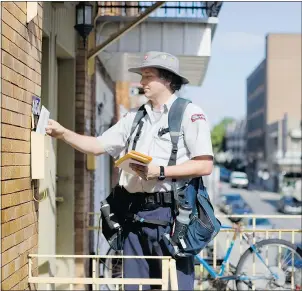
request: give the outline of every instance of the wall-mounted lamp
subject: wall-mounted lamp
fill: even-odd
[[[93,6],[88,2],[80,2],[80,3],[76,5],[76,24],[74,27],[77,31],[82,37],[83,38],[84,46],[85,46],[87,38],[94,26],[93,25],[93,14],[92,16],[93,10]]]

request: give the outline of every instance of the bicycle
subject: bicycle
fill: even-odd
[[[221,265],[219,272],[218,272],[204,259],[198,254],[196,258],[209,274],[208,280],[213,282],[213,287],[215,287],[219,290],[226,288],[228,281],[233,280],[235,281],[237,290],[293,290],[296,284],[290,281],[294,279],[293,272],[297,266],[301,269],[300,261],[302,263],[302,250],[293,244],[283,239],[268,239],[262,240],[254,244],[250,242],[249,237],[243,232],[242,236],[249,246],[239,259],[239,261],[233,272],[235,274],[224,276],[225,268],[233,249],[235,241],[239,232],[241,231],[240,225],[233,227],[223,225],[221,229],[234,229],[234,235],[223,259]],[[277,254],[277,260],[272,259],[271,255]],[[262,257],[264,253],[266,257]],[[285,258],[281,256],[285,254]]]
[[[292,290],[301,283],[296,281],[294,274],[301,272],[302,266],[302,250],[293,244],[283,239],[268,239],[262,240],[256,243],[250,243],[248,235],[243,232],[242,236],[250,247],[242,254],[236,267],[234,267],[233,275],[224,275],[227,263],[233,250],[234,244],[239,232],[241,232],[241,226],[239,224],[233,227],[223,225],[221,229],[233,229],[234,233],[233,237],[222,262],[219,272],[214,269],[208,262],[199,255],[195,256],[196,260],[206,269],[209,275],[206,280],[210,282],[211,288],[215,287],[218,291],[225,289],[229,281],[235,280],[237,290]],[[109,278],[117,278],[122,276],[122,266],[121,261],[112,261],[112,259],[108,259],[104,262],[103,271],[104,277]],[[110,248],[107,255],[122,254]],[[107,285],[109,290],[121,290],[112,285]],[[272,259],[272,255],[277,255],[277,257]]]

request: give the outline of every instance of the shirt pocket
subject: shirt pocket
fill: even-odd
[[[158,133],[155,137],[155,142],[157,146],[156,155],[157,155],[161,158],[165,159],[169,159],[172,149],[172,144],[171,137],[169,132],[167,132],[159,136]],[[178,143],[178,150],[184,146],[184,139],[183,132],[180,132]],[[158,149],[158,153],[157,151]]]
[[[171,144],[171,138],[168,126],[167,128],[160,128],[158,131],[157,136],[159,141],[166,142],[170,142]]]

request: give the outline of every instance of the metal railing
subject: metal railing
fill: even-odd
[[[166,17],[189,18],[198,18],[213,17],[217,17],[221,9],[222,3],[221,1],[211,1],[207,2],[201,1],[184,2],[182,1],[176,1],[174,2],[168,2],[151,14],[150,17]],[[109,16],[136,16],[143,12],[155,3],[157,2],[151,1],[146,1],[114,2],[116,3],[102,1],[98,6],[101,11],[100,15]]]
[[[56,290],[56,286],[59,285],[61,289],[63,285],[67,285],[69,290],[82,290],[82,286],[87,285],[91,285],[93,290],[100,290],[100,285],[116,285],[118,291],[121,285],[123,291],[124,289],[124,285],[138,285],[140,291],[144,285],[161,285],[163,290],[168,290],[169,280],[173,290],[178,290],[178,286],[175,260],[169,256],[129,256],[107,255],[100,256],[98,255],[47,255],[29,254],[28,283],[31,284],[46,284],[46,290]],[[99,265],[100,267],[100,261],[108,259],[135,259],[154,259],[162,261],[162,278],[156,278],[100,278]],[[45,258],[49,259],[53,258],[58,259],[88,259],[92,261],[92,273],[91,277],[45,277],[33,276],[32,267],[34,258]]]
[[[29,284],[47,284],[47,290],[52,290],[52,285],[63,284],[69,286],[69,290],[73,290],[77,284],[86,285],[92,285],[93,290],[101,290],[97,287],[102,284],[121,285],[130,284],[128,279],[114,278],[100,278],[100,263],[107,258],[130,258],[127,256],[89,255],[43,255],[31,254],[29,257]],[[248,233],[252,234],[251,238],[254,243],[259,239],[264,239],[274,237],[287,240],[293,243],[299,242],[302,232],[301,228],[290,228],[290,226],[286,228],[264,229],[257,228],[257,219],[263,218],[274,219],[298,220],[301,221],[302,215],[217,215],[223,224],[230,224],[229,218],[247,218],[253,220],[253,228],[243,228],[234,246],[233,252],[238,258],[233,258],[235,262],[239,259],[248,246],[244,243],[242,233]],[[72,277],[72,273],[69,277],[36,277],[32,276],[32,262],[33,258],[46,258],[70,259],[89,259],[92,263],[92,271],[90,277]],[[224,256],[234,234],[235,229],[222,229],[212,242],[212,252],[209,254],[213,262],[212,264],[214,269],[218,267],[219,261]],[[100,213],[88,212],[87,229],[94,231],[100,231],[101,229],[98,225],[100,221]],[[174,268],[175,261],[169,257],[151,257],[154,259],[162,259],[164,264],[166,264],[166,268],[170,268],[169,274],[175,276],[176,272]],[[156,279],[134,279],[134,283],[139,285],[150,284],[166,284],[165,279],[157,279],[160,281],[146,281],[149,280],[158,280]],[[205,276],[205,271],[202,265],[195,268],[199,272],[199,276]],[[233,265],[228,261],[226,265],[226,272],[232,272]],[[209,257],[208,248],[200,253],[202,257]],[[94,225],[88,225],[92,222],[91,215],[96,219]],[[167,275],[163,273],[163,278],[167,278]],[[203,290],[203,286],[199,286],[200,290]]]
[[[288,241],[294,244],[297,242],[301,242],[301,235],[302,231],[301,228],[284,228],[261,229],[261,227],[257,228],[257,219],[267,218],[268,219],[279,219],[292,220],[297,219],[301,222],[302,216],[300,215],[257,215],[254,214],[250,215],[217,215],[218,219],[224,220],[232,218],[252,219],[252,228],[248,228],[243,226],[242,230],[239,235],[238,248],[238,256],[242,255],[245,250],[242,236],[242,232],[252,234],[253,243],[260,240],[265,239],[274,238],[283,239]],[[233,229],[221,229],[219,233],[213,241],[213,265],[214,269],[217,266],[219,241],[221,239],[221,235],[226,235],[226,240],[224,240],[220,247],[223,254],[225,253],[230,243],[231,238],[236,230]],[[232,222],[226,221],[221,221],[225,224]],[[235,247],[233,251],[236,251]]]
[[[219,214],[215,216],[220,219],[223,224],[227,225],[231,225],[233,223],[229,219],[252,219],[252,229],[243,225],[242,230],[239,235],[239,239],[233,250],[234,253],[237,252],[238,256],[241,256],[247,247],[247,246],[243,240],[242,234],[243,232],[251,235],[251,238],[255,244],[255,242],[264,239],[275,238],[284,239],[294,244],[297,242],[301,241],[301,235],[302,231],[301,228],[291,228],[290,225],[286,228],[277,228],[265,229],[257,226],[257,220],[265,218],[268,219],[284,219],[288,221],[293,220],[302,221],[302,215],[257,215],[253,214],[249,215],[223,215]],[[212,252],[213,267],[216,268],[220,259],[219,254],[220,253],[224,255],[229,245],[235,231],[234,229],[221,229],[219,233],[213,241],[213,254]],[[100,217],[100,213],[89,212],[88,217],[94,216],[95,220],[95,224],[86,226],[89,230],[100,231],[101,229],[98,224],[101,222]],[[228,271],[230,267],[229,261],[226,267]],[[223,241],[223,244],[219,244],[219,241]]]

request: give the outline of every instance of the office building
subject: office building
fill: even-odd
[[[247,79],[247,154],[249,175],[252,179],[256,178],[259,170],[269,170],[268,158],[271,153],[267,126],[283,119],[286,113],[292,121],[293,125],[299,123],[301,119],[301,34],[269,34],[266,38],[266,45],[265,58],[251,74]]]

